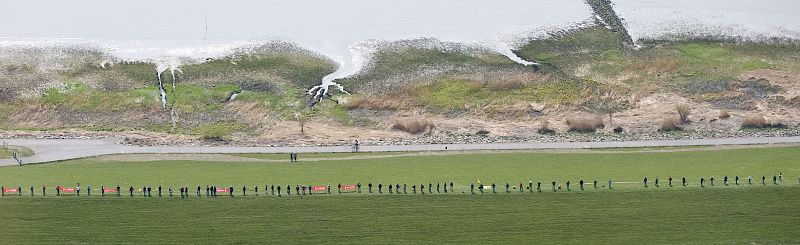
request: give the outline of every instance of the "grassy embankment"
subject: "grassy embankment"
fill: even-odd
[[[341,81],[353,94],[343,106],[327,99],[311,110],[305,106],[303,91],[336,68],[331,61],[297,48],[267,48],[241,53],[200,64],[182,66],[175,94],[171,90],[169,73],[161,74],[179,116],[178,133],[197,134],[198,127],[225,128],[214,134],[228,135],[234,132],[252,132],[248,125],[257,124],[253,110],[278,120],[294,120],[297,112],[308,118],[329,119],[350,126],[370,126],[380,122],[370,113],[350,113],[352,109],[367,108],[373,111],[392,111],[422,108],[429,112],[451,115],[474,115],[494,117],[499,119],[526,118],[531,115],[528,106],[531,102],[581,107],[603,91],[614,91],[619,94],[644,96],[654,92],[674,92],[696,100],[709,102],[721,109],[754,109],[751,100],[764,100],[783,89],[760,81],[737,81],[742,72],[763,69],[795,72],[800,71],[800,46],[796,42],[776,41],[759,42],[696,38],[688,38],[678,41],[642,40],[640,49],[626,48],[615,34],[601,27],[589,27],[546,38],[531,41],[515,51],[522,58],[543,63],[540,73],[511,61],[504,56],[490,51],[457,47],[443,48],[422,43],[392,44],[377,51],[370,64],[361,73]],[[155,63],[119,63],[104,69],[88,63],[70,70],[58,72],[56,79],[64,84],[43,91],[42,95],[0,98],[0,128],[46,129],[78,127],[93,130],[114,130],[141,129],[164,132],[172,130],[169,114],[161,110],[155,76]],[[34,67],[4,67],[10,75],[1,81],[43,80],[36,76]],[[243,91],[232,104],[223,102],[234,91]],[[744,88],[753,93],[732,93],[739,88]],[[790,103],[789,99],[769,103]],[[249,108],[239,112],[235,108]]]
[[[460,112],[501,117],[527,115],[512,109],[515,104],[532,102],[579,106],[590,101],[597,91],[614,91],[618,94],[635,95],[646,95],[652,92],[675,92],[691,98],[711,102],[724,109],[748,109],[746,101],[750,99],[760,99],[780,91],[779,87],[765,85],[763,81],[738,81],[737,77],[743,72],[761,69],[770,69],[782,71],[800,71],[800,65],[795,59],[800,53],[800,46],[796,42],[774,41],[735,41],[707,38],[687,38],[680,41],[642,40],[640,49],[626,48],[615,34],[602,27],[589,27],[551,37],[531,41],[515,51],[522,58],[543,63],[540,74],[532,74],[532,69],[512,63],[500,55],[455,55],[441,50],[413,48],[380,51],[373,61],[373,65],[358,76],[346,80],[345,84],[362,94],[350,108],[369,108],[375,110],[389,110],[421,107],[433,112],[447,113]],[[387,79],[380,74],[396,75],[398,70],[408,73],[431,68],[439,68],[440,73],[404,77],[400,79]],[[738,87],[751,88],[759,92],[743,95],[724,95]],[[375,83],[399,82],[398,89],[379,90],[393,85]],[[502,76],[484,75],[500,71]],[[394,104],[383,100],[395,100]]]
[[[138,243],[224,243],[235,242],[258,243],[452,243],[477,242],[509,244],[536,241],[542,243],[797,243],[800,236],[796,227],[800,222],[800,211],[797,205],[800,190],[795,179],[800,173],[796,160],[800,155],[799,147],[783,147],[659,153],[468,153],[456,155],[395,157],[372,159],[288,163],[233,163],[176,161],[160,162],[106,162],[94,160],[80,160],[33,166],[0,168],[0,178],[5,185],[37,185],[37,197],[30,198],[26,189],[21,197],[0,198],[1,240],[16,243],[88,242],[95,243],[133,242]],[[411,195],[383,194],[344,194],[272,197],[252,194],[252,184],[321,184],[358,181],[414,183],[420,184],[434,181],[455,181],[458,194]],[[179,185],[216,184],[220,186],[235,185],[237,197],[200,198],[116,197],[98,197],[96,190],[101,184],[114,185],[119,183],[123,186],[148,184]],[[605,179],[611,177],[618,182],[612,191],[606,188],[552,192],[546,184],[543,194],[513,191],[509,195],[499,186],[497,194],[464,194],[470,181],[496,182],[559,181],[586,179]],[[96,188],[92,197],[54,196],[51,189],[46,198],[39,196],[38,185],[71,185],[78,181]],[[783,171],[785,181],[777,185],[722,185],[720,176],[771,176]],[[686,176],[690,181],[688,187],[641,187],[640,180],[644,176]],[[717,187],[699,188],[697,178],[717,175]],[[238,191],[241,185],[250,185],[249,197],[242,197]]]

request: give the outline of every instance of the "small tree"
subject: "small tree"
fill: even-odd
[[[305,114],[303,112],[299,111],[294,113],[294,117],[296,121],[297,121],[300,127],[300,133],[303,134],[304,134],[304,129],[307,118]]]
[[[691,112],[691,108],[687,105],[686,104],[682,104],[677,106],[676,105],[676,110],[679,116],[681,123],[684,123],[689,122],[688,116],[689,116]]]
[[[630,107],[630,101],[627,97],[620,95],[614,91],[609,90],[607,91],[601,91],[593,95],[584,103],[584,107],[590,110],[594,111],[599,114],[608,115],[609,119],[609,124],[611,128],[614,128],[613,123],[613,114],[626,109]]]

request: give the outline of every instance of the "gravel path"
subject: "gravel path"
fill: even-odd
[[[162,147],[148,147],[132,146],[119,144],[120,139],[6,139],[2,141],[10,145],[18,145],[31,148],[35,153],[33,157],[23,158],[23,164],[50,162],[112,154],[139,153],[160,153],[164,154],[187,153],[276,153],[297,152],[301,153],[314,152],[350,152],[352,147],[346,146],[290,147],[222,147],[184,146]],[[635,147],[690,146],[707,145],[739,145],[800,143],[800,135],[790,137],[761,137],[705,139],[671,140],[612,141],[606,142],[564,142],[542,143],[496,143],[474,144],[439,144],[362,146],[360,151],[367,152],[436,151],[494,150],[554,149],[618,148]],[[17,165],[16,161],[9,159],[4,159],[0,161],[0,166]]]

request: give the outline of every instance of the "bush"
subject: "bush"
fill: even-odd
[[[668,117],[663,119],[660,129],[658,130],[663,132],[678,131],[683,129],[679,126],[680,124],[679,118],[672,117]]]
[[[719,115],[719,119],[725,120],[724,119],[730,118],[730,115],[728,111],[723,109],[724,110],[720,110]]]
[[[691,108],[687,105],[684,104],[676,106],[676,110],[679,116],[680,122],[683,123],[689,122],[688,116],[689,116],[691,112]]]
[[[755,116],[751,116],[744,118],[744,119],[741,125],[741,128],[763,128],[767,126],[766,120],[763,116],[759,115]]]
[[[537,130],[538,133],[541,134],[554,134],[555,132],[555,130],[549,127],[549,122],[547,121],[543,121],[540,126]]]
[[[351,110],[361,108],[365,105],[366,101],[365,97],[361,95],[355,95],[350,97],[349,97],[345,103],[343,105],[345,109]]]
[[[576,118],[570,118],[565,121],[568,127],[568,132],[578,132],[585,133],[596,132],[596,130],[605,126],[602,120],[599,116],[594,117],[574,119]]]
[[[421,133],[428,132],[434,128],[434,125],[430,121],[426,119],[410,118],[405,118],[403,119],[394,119],[392,129],[398,130],[413,134],[417,134]]]

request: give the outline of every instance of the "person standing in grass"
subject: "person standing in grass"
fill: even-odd
[[[532,193],[533,191],[533,183],[531,179],[529,182],[528,190]]]
[[[407,194],[407,184],[404,183],[403,186],[403,194]]]
[[[670,175],[668,178],[668,183],[669,187],[673,187],[672,181],[673,183],[673,179]]]
[[[537,192],[541,193],[542,192],[541,187],[541,181],[537,181]]]
[[[42,196],[46,196],[46,186],[44,185],[42,185]]]
[[[556,190],[556,182],[554,181],[550,184],[552,184],[552,189],[554,193]]]
[[[230,197],[233,197],[234,191],[234,190],[233,186],[230,186],[229,189],[229,193]]]
[[[613,189],[612,186],[612,182],[613,184],[612,179],[609,179],[608,182],[608,187],[609,189]]]
[[[56,186],[57,196],[60,196],[60,192],[61,188],[60,186]]]
[[[762,185],[766,185],[765,180],[766,179],[765,176],[762,176]]]
[[[34,196],[34,188],[35,187],[31,186],[30,187],[31,196]]]
[[[116,191],[119,197],[120,195],[121,197],[121,191],[120,193],[121,189],[119,185],[116,186]]]
[[[657,177],[655,177],[655,187],[658,188],[659,188],[659,178]]]
[[[450,187],[451,191],[455,191],[454,188],[453,182],[452,181],[448,184],[450,184]]]
[[[395,188],[395,192],[396,194],[400,194],[400,187],[399,183],[396,183]]]
[[[752,185],[752,181],[753,179],[751,175],[749,175],[748,178],[748,184],[751,185]]]
[[[158,185],[158,197],[162,197],[162,186],[160,185]]]
[[[584,181],[581,179],[579,182],[580,190],[583,191],[584,189]]]
[[[368,183],[368,192],[371,193],[372,193],[372,183],[370,183],[372,182]]]
[[[173,197],[173,188],[170,186],[168,187],[169,197]]]
[[[682,177],[682,186],[686,186],[686,178],[684,177]]]
[[[647,182],[648,182],[648,178],[645,176],[643,180],[644,186],[646,188],[648,187]]]
[[[275,195],[275,187],[274,185],[270,185],[271,195]],[[281,191],[279,190],[278,190],[279,192]]]
[[[523,192],[523,188],[524,190],[523,185],[521,181],[519,184],[519,191],[522,192]]]
[[[381,194],[382,194],[382,183],[379,183],[378,186],[378,193]]]
[[[773,184],[776,185],[777,185],[777,180],[776,176],[773,176]]]
[[[440,194],[440,184],[441,183],[437,182],[437,190],[436,188],[438,194],[439,192]]]
[[[287,192],[287,195],[291,195],[290,189],[291,191],[291,186],[289,185],[288,184],[286,188]]]
[[[703,187],[704,187],[704,179],[702,176],[700,179],[700,186]]]
[[[495,195],[496,193],[496,187],[495,183],[492,183],[492,187],[491,185],[492,189],[492,191]]]
[[[710,184],[713,188],[714,184],[714,178],[715,180],[714,176],[711,176],[709,180],[710,180]]]
[[[244,187],[243,185],[242,190],[243,196],[246,196],[246,190],[247,190],[245,185]],[[304,188],[305,190],[305,187]]]
[[[80,196],[80,184],[78,181],[76,188],[76,195],[79,196]]]
[[[254,192],[257,197],[258,195],[258,185],[256,185],[255,188]]]
[[[277,187],[277,191],[279,198],[281,195],[281,185],[278,185]]]
[[[778,177],[780,182],[784,181],[783,180],[782,176],[782,172],[779,172],[779,173]]]
[[[300,195],[300,190],[299,185],[296,185],[295,190],[297,191],[295,193],[298,195]]]
[[[505,186],[505,189],[508,194],[510,191],[510,186],[508,182],[507,182]]]
[[[129,190],[131,198],[132,196],[133,198],[133,193],[134,189],[133,186],[130,186]]]
[[[104,194],[105,190],[104,185],[101,185],[101,197],[104,197]]]
[[[388,187],[389,194],[392,194],[392,186],[393,188],[392,184],[389,184]]]
[[[429,182],[428,189],[430,194],[431,193],[432,195],[433,191],[432,186],[432,183]]]
[[[470,186],[470,190],[471,194],[474,194],[474,182],[471,182]]]
[[[726,174],[723,178],[723,182],[726,187],[728,184],[728,177]]]
[[[566,183],[566,187],[567,191],[571,191],[570,188],[570,181],[567,181]]]
[[[735,185],[739,185],[739,179],[740,179],[738,175],[736,176],[735,177]]]

